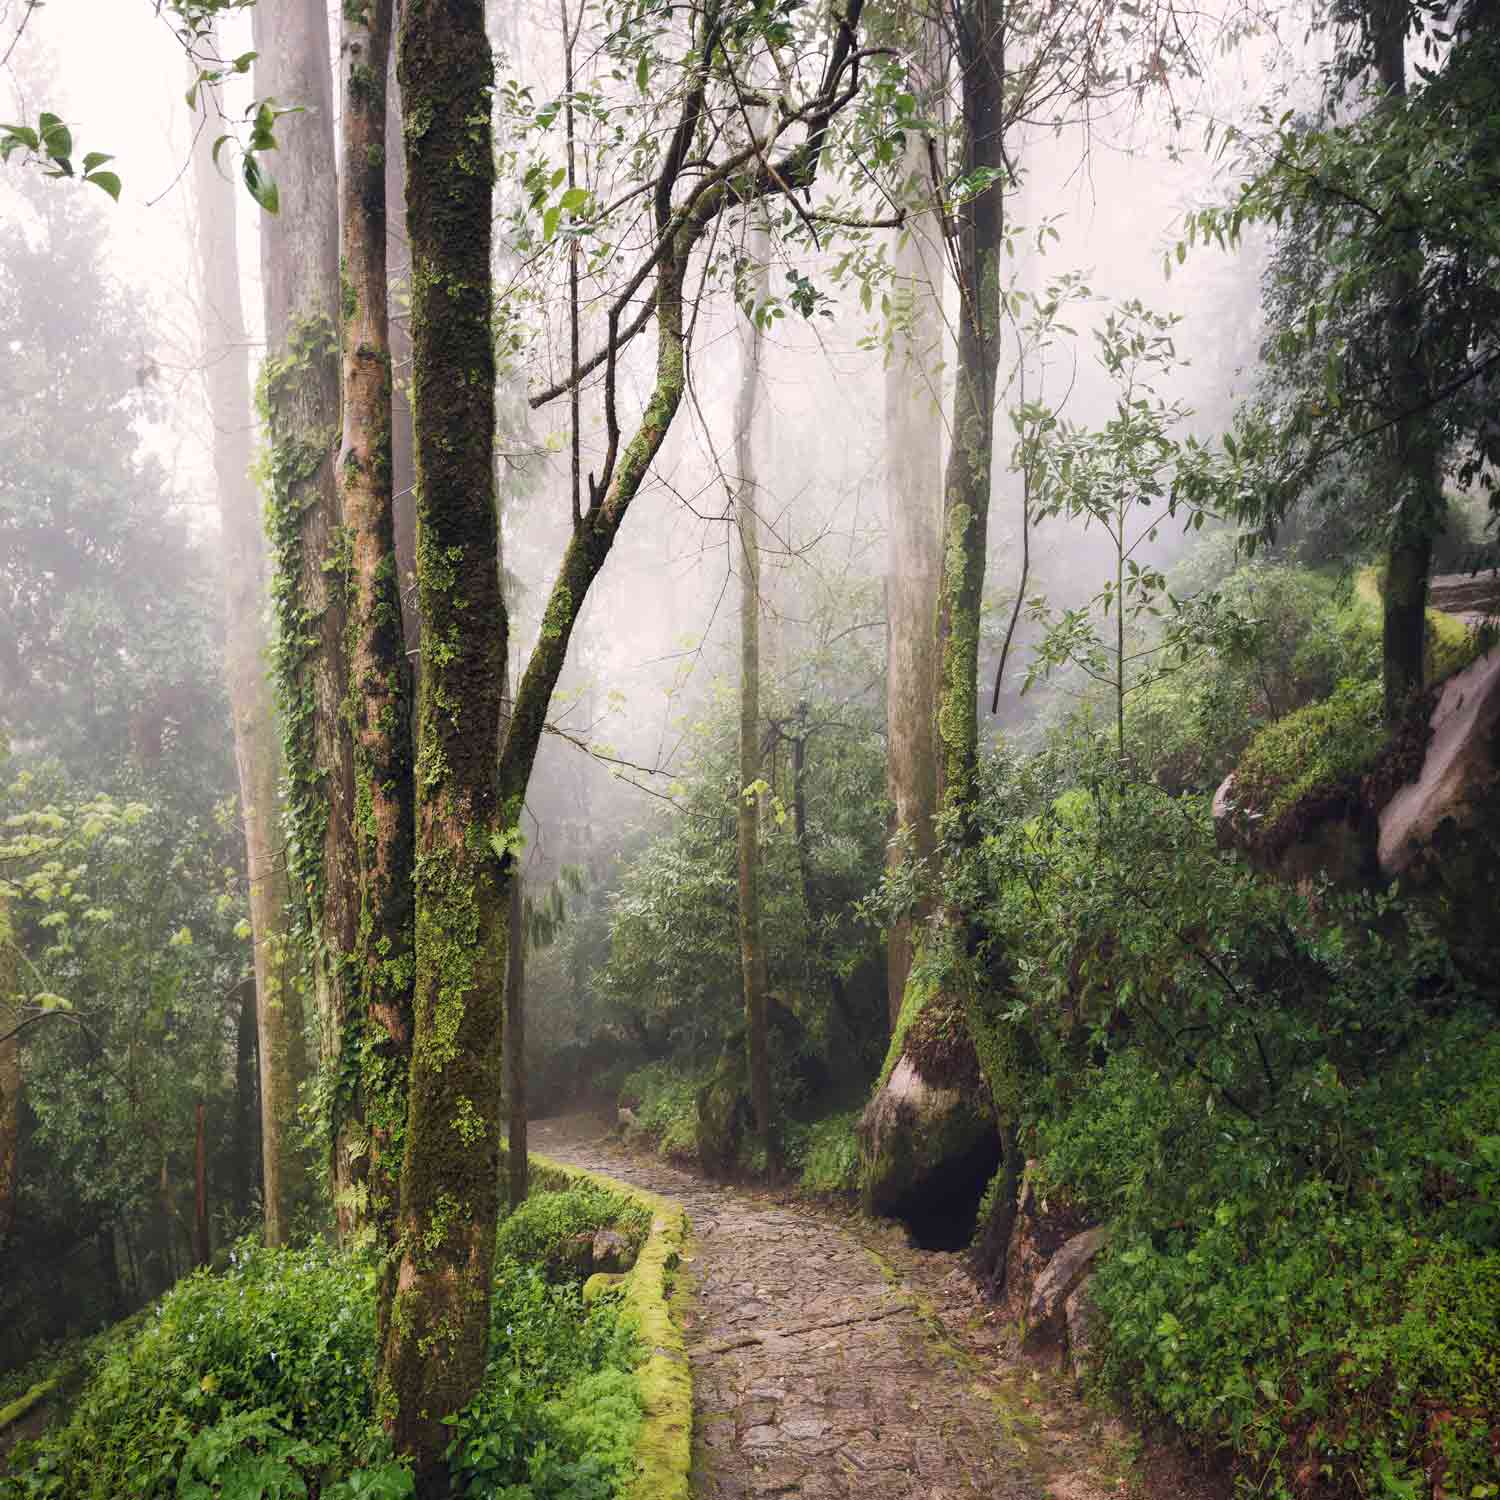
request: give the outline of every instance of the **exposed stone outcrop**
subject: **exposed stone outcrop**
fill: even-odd
[[[1452,574],[1436,575],[1429,580],[1429,607],[1455,616],[1466,624],[1476,625],[1500,615],[1500,569],[1475,574]]]
[[[859,1125],[865,1202],[873,1212],[909,1219],[941,1212],[957,1199],[966,1199],[971,1212],[983,1187],[998,1163],[1001,1144],[984,1089],[944,1087],[926,1081],[911,1058],[901,1056],[867,1105]]]
[[[1380,814],[1379,855],[1381,873],[1387,877],[1420,878],[1436,858],[1434,839],[1445,822],[1460,834],[1472,828],[1500,782],[1500,649],[1493,649],[1445,683],[1431,718],[1432,735],[1418,780],[1398,790]]]
[[[1026,1320],[1026,1343],[1035,1347],[1061,1336],[1068,1326],[1068,1302],[1080,1288],[1089,1274],[1095,1259],[1107,1241],[1109,1231],[1100,1225],[1084,1231],[1067,1240],[1051,1257],[1036,1278],[1027,1303]]]

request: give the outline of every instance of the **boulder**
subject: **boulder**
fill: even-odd
[[[628,1107],[620,1107],[617,1112],[617,1129],[622,1133],[637,1125],[637,1117],[634,1111]]]
[[[1449,824],[1448,834],[1470,832],[1500,785],[1500,649],[1493,649],[1450,679],[1443,687],[1430,719],[1432,734],[1418,779],[1395,793],[1380,814],[1378,849],[1381,873],[1388,878],[1423,879],[1433,862],[1433,847],[1440,829]]]
[[[605,1228],[597,1231],[592,1238],[592,1266],[596,1272],[618,1273],[629,1269],[634,1257],[629,1240],[617,1231]]]
[[[1036,1278],[1026,1309],[1026,1344],[1035,1347],[1060,1336],[1066,1327],[1068,1302],[1090,1272],[1094,1260],[1107,1241],[1109,1231],[1102,1226],[1087,1230],[1069,1239],[1056,1251]]]
[[[1090,1293],[1091,1277],[1086,1277],[1065,1301],[1065,1318],[1069,1359],[1075,1378],[1083,1381],[1091,1371],[1093,1359],[1093,1339],[1098,1326],[1098,1311]]]
[[[967,1203],[971,1228],[973,1211],[985,1184],[999,1163],[1000,1140],[984,1089],[937,1086],[925,1080],[912,1058],[902,1055],[866,1107],[859,1126],[864,1197],[870,1211],[911,1220],[948,1211],[960,1199]]]

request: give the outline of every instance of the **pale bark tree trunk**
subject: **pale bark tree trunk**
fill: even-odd
[[[407,152],[407,223],[412,259],[412,319],[419,609],[427,656],[420,675],[416,811],[415,1016],[399,1218],[398,1267],[378,1376],[378,1404],[399,1451],[412,1457],[419,1494],[442,1494],[447,1486],[445,1417],[461,1409],[477,1390],[485,1368],[490,1284],[498,1194],[502,1013],[507,950],[510,855],[500,836],[520,815],[497,801],[497,759],[508,626],[500,590],[493,463],[495,364],[490,325],[491,194],[494,171],[489,120],[493,66],[481,0],[428,0],[402,10],[398,64]]]
[[[528,1105],[525,1048],[525,962],[526,952],[523,879],[517,868],[512,875],[509,914],[510,943],[508,953],[504,1042],[508,1120],[508,1196],[511,1207],[519,1206],[527,1197],[529,1176],[528,1149]]]
[[[260,1071],[262,1186],[266,1242],[272,1246],[286,1242],[291,1209],[303,1192],[306,1168],[293,1142],[297,1090],[306,1073],[301,1001],[288,944],[289,885],[279,828],[278,751],[264,627],[266,564],[260,521],[261,499],[251,476],[253,456],[248,334],[243,316],[236,242],[236,186],[214,166],[206,139],[195,152],[196,239],[202,289],[203,367],[214,437],[213,454],[220,522],[225,626],[225,670],[232,721],[246,864],[255,984],[254,997]]]
[[[207,1164],[206,1102],[200,1097],[195,1104],[193,1262],[196,1268],[208,1267],[211,1257],[211,1248],[208,1201]]]
[[[734,413],[735,503],[740,565],[740,664],[739,791],[737,809],[738,921],[751,1102],[768,1174],[775,1166],[767,1018],[767,967],[761,935],[759,880],[759,792],[750,790],[762,777],[763,760],[760,727],[760,585],[761,571],[755,443],[760,400],[762,340],[760,324],[753,315],[739,319],[741,355],[740,387]],[[769,235],[758,212],[745,249],[756,266],[751,294],[757,306],[767,299],[769,283]]]
[[[936,772],[935,724],[938,674],[936,620],[941,554],[939,532],[942,504],[942,435],[937,415],[941,398],[940,370],[943,362],[941,222],[935,209],[912,210],[891,256],[894,280],[907,314],[897,335],[885,376],[885,411],[889,493],[888,567],[885,590],[887,617],[887,791],[892,809],[891,868],[896,868],[908,857],[930,869],[935,852]],[[893,922],[888,935],[888,1006],[892,1029],[899,1016],[912,961],[914,932],[932,912],[931,897],[925,896],[910,917]],[[912,77],[921,110],[936,110],[942,93],[941,38],[936,22],[922,19],[914,45]],[[902,167],[911,202],[930,203],[937,186],[932,182],[932,139],[910,131]]]
[[[17,956],[4,895],[0,892],[0,1242],[14,1230],[20,1167],[19,1142],[19,1109],[22,1080],[19,1036],[13,1034],[20,1020],[17,988],[18,972]]]
[[[1393,266],[1387,278],[1386,326],[1389,343],[1389,376],[1396,418],[1389,435],[1392,479],[1398,491],[1388,550],[1383,615],[1383,663],[1385,715],[1389,722],[1400,720],[1424,685],[1427,598],[1434,537],[1441,523],[1443,508],[1439,448],[1425,410],[1429,385],[1422,355],[1424,313],[1419,278],[1407,263]],[[1406,93],[1405,36],[1408,7],[1404,0],[1371,0],[1370,16],[1377,77],[1391,110],[1403,109]],[[1417,235],[1411,235],[1413,254],[1421,253]]]
[[[367,0],[342,9],[340,57],[343,81],[342,260],[344,273],[343,432],[337,472],[350,564],[348,619],[350,718],[354,741],[355,841],[361,915],[353,955],[359,1008],[366,1034],[349,1137],[363,1136],[363,1154],[345,1151],[365,1213],[386,1249],[394,1243],[412,1028],[413,875],[413,777],[409,670],[403,633],[392,498],[392,402],[387,273],[385,135],[392,0]]]
[[[355,1075],[362,1026],[351,1002],[359,905],[352,829],[354,793],[352,740],[339,718],[347,697],[345,584],[347,571],[334,461],[340,435],[337,318],[340,284],[331,64],[325,8],[315,0],[261,0],[254,10],[256,93],[300,106],[279,122],[274,168],[280,190],[280,211],[261,220],[261,255],[267,349],[264,383],[271,492],[266,515],[276,556],[277,670],[289,797],[293,886],[306,905],[322,1067],[340,1080]],[[341,1232],[349,1228],[354,1197],[347,1087],[330,1087],[330,1182]]]

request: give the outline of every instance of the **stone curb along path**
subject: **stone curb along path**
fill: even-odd
[[[1040,1500],[1096,1494],[1039,1468],[1024,1430],[998,1384],[987,1381],[944,1339],[894,1273],[844,1229],[815,1213],[703,1181],[663,1162],[637,1157],[601,1135],[599,1122],[575,1117],[532,1124],[533,1147],[561,1163],[602,1174],[681,1203],[690,1218],[691,1238],[684,1259],[693,1294],[681,1307],[693,1384],[692,1491],[697,1500],[740,1500],[744,1497],[793,1496],[816,1500],[948,1500],[977,1496],[1001,1500]]]

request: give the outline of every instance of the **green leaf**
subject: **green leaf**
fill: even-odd
[[[113,200],[118,201],[121,189],[121,180],[116,173],[109,171],[87,173],[83,179],[96,185],[109,194]]]
[[[92,173],[105,162],[114,159],[110,153],[88,152],[83,159],[83,170],[86,175]]]
[[[560,200],[560,206],[563,211],[575,216],[581,211],[588,202],[591,196],[588,189],[575,186],[565,191]]]
[[[550,241],[555,235],[561,210],[561,204],[550,206],[545,212],[543,218],[543,236],[544,240]]]
[[[649,65],[650,61],[649,54],[643,53],[637,63],[635,78],[637,89],[644,93],[647,87],[649,76]]]

